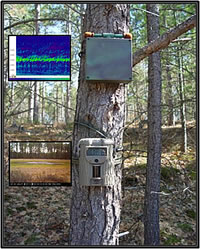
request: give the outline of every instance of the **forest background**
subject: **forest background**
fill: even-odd
[[[4,120],[4,139],[5,157],[4,172],[5,176],[4,201],[5,206],[4,221],[4,240],[7,245],[34,245],[47,243],[51,245],[60,244],[68,244],[69,212],[71,190],[65,188],[44,190],[40,189],[27,189],[25,194],[22,187],[19,191],[14,188],[8,187],[8,141],[17,140],[36,141],[48,139],[53,141],[58,140],[71,140],[73,124],[76,106],[76,97],[80,59],[79,55],[81,44],[82,34],[81,30],[86,4],[13,4],[6,3],[4,7]],[[196,30],[192,29],[175,40],[165,49],[161,51],[162,77],[162,151],[161,188],[162,192],[160,213],[161,217],[161,244],[166,245],[195,245],[196,239],[196,117]],[[127,85],[126,98],[126,118],[127,124],[124,134],[124,147],[126,151],[124,155],[123,184],[123,201],[120,231],[129,231],[129,235],[121,238],[120,243],[126,245],[143,245],[143,209],[147,143],[148,62],[146,58],[133,68],[133,81]],[[72,78],[71,82],[49,82],[8,81],[8,35],[23,35],[47,34],[71,34],[72,40]],[[160,12],[160,35],[164,33],[196,13],[195,4],[187,3],[159,4]],[[133,35],[132,46],[133,53],[147,44],[146,4],[130,4],[130,31]],[[25,229],[28,224],[31,224],[30,232]],[[44,218],[48,212],[48,219]],[[13,228],[17,233],[12,233]],[[44,198],[38,197],[42,194]],[[45,207],[41,212],[41,207]],[[53,194],[54,198],[49,197]]]

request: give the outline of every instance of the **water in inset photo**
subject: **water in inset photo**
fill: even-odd
[[[10,142],[10,183],[48,183],[71,183],[71,149],[70,142]]]

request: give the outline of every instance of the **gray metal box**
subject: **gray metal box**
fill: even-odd
[[[86,75],[85,77],[86,81],[90,82],[119,83],[126,83],[132,81],[132,58],[131,45],[132,43],[131,39],[107,38],[100,38],[90,37],[86,39]]]

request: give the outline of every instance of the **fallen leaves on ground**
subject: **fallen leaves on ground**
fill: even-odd
[[[8,186],[8,176],[5,177],[4,198],[4,245],[9,246],[63,246],[68,245],[69,233],[71,194],[71,187],[12,187]],[[165,151],[162,155],[161,180],[161,191],[167,195],[160,195],[160,225],[161,245],[169,245],[174,246],[179,245],[188,246],[196,244],[196,172],[195,152],[194,149],[189,148],[188,153],[183,154],[178,150],[170,152]],[[145,154],[137,153],[137,155],[129,158],[125,161],[123,173],[123,187],[122,192],[123,196],[120,229],[120,233],[129,231],[129,234],[119,238],[120,245],[129,245],[142,246],[144,242],[143,210],[145,189],[146,160]],[[5,143],[5,165],[8,166],[8,147]],[[6,140],[12,140],[12,135],[7,133]],[[23,139],[20,137],[16,139]]]

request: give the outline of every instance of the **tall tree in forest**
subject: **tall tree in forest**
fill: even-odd
[[[146,185],[145,195],[144,218],[144,245],[159,245],[160,241],[159,220],[159,203],[160,181],[161,152],[161,63],[160,52],[156,52],[148,57],[148,79],[149,83],[148,92],[148,137],[147,162]],[[155,40],[159,37],[159,12],[158,5],[154,4],[147,4],[147,31],[148,43]]]
[[[73,188],[71,208],[70,237],[70,245],[116,245],[118,240],[120,217],[121,187],[121,164],[116,167],[114,176],[115,182],[115,186],[99,187],[82,187],[79,183],[78,163],[73,165]],[[99,134],[80,124],[85,123],[106,134],[109,138],[113,139],[116,145],[122,146],[123,129],[125,122],[125,88],[124,84],[100,83],[87,83],[84,78],[85,73],[84,69],[85,61],[85,57],[81,56],[81,62],[75,121],[73,137],[73,156],[77,157],[76,151],[78,143],[81,138],[92,137],[99,137]],[[88,4],[84,20],[83,32],[90,31],[97,33],[124,33],[128,32],[129,14],[129,7],[125,4]],[[82,41],[82,51],[85,51],[85,38]]]
[[[59,87],[57,83],[55,86],[55,98],[56,102],[55,111],[55,122],[57,122],[58,124],[59,120],[59,104],[58,106],[59,100]]]
[[[28,98],[28,118],[27,119],[28,123],[31,123],[32,119],[31,115],[31,111],[32,105],[31,107],[32,93],[32,82],[28,82],[29,91]]]
[[[187,144],[187,135],[186,118],[186,107],[184,89],[184,80],[183,69],[182,52],[182,47],[180,43],[179,42],[179,46],[177,48],[177,53],[178,71],[178,78],[179,86],[180,104],[181,124],[182,126],[182,139],[181,150],[186,153],[188,145]]]
[[[69,243],[72,245],[114,245],[118,244],[118,239],[120,216],[121,186],[121,165],[115,166],[115,182],[114,186],[102,187],[84,187],[79,185],[79,172],[78,161],[73,159],[73,184],[71,208],[70,223],[70,234]],[[124,84],[87,83],[84,78],[85,74],[85,40],[83,37],[81,50],[83,55],[81,58],[76,112],[73,136],[73,155],[74,159],[78,158],[77,151],[78,142],[81,138],[94,137],[100,137],[99,132],[106,134],[107,137],[112,138],[117,146],[122,146],[123,129],[125,121],[125,88]],[[150,231],[145,228],[147,233],[145,241],[146,244],[159,244],[159,201],[158,197],[159,191],[160,160],[161,146],[161,118],[160,107],[161,95],[160,62],[156,63],[160,56],[158,52],[156,55],[151,57],[150,62],[151,67],[149,70],[150,85],[149,110],[149,138],[148,173],[149,179],[147,183],[145,212],[146,224]],[[96,33],[123,33],[128,32],[129,8],[126,4],[88,4],[84,18],[83,32],[88,31]],[[196,25],[195,16],[193,16],[175,28],[167,32],[157,39],[159,34],[157,28],[159,27],[153,19],[152,24],[149,19],[149,30],[153,27],[152,34],[149,32],[149,40],[156,39],[149,44],[135,52],[133,56],[133,65],[135,65],[148,56],[162,49],[167,47],[169,43],[185,32],[192,28]],[[153,6],[152,13],[157,11],[154,5],[149,5],[150,11]],[[155,174],[151,174],[151,169]],[[96,131],[90,127],[96,128]],[[156,167],[154,171],[153,165]],[[152,214],[148,211],[152,210]]]
[[[169,56],[168,54],[169,50],[167,48],[166,51],[167,49],[166,62],[166,69],[167,85],[167,102],[169,110],[168,118],[167,121],[167,125],[170,126],[174,125],[175,124],[174,115],[173,98],[173,90],[171,80],[172,82],[172,78],[170,70]]]
[[[168,126],[170,126],[174,125],[175,122],[174,117],[173,97],[172,80],[172,75],[171,73],[172,69],[172,65],[170,65],[170,49],[168,48],[166,48],[166,60],[165,62],[166,78],[167,85],[166,90],[166,102],[168,106],[168,110],[167,118],[166,122]],[[166,16],[166,12],[164,12],[163,17],[164,26],[167,27],[168,27],[167,19]]]
[[[40,91],[41,89],[41,120],[42,124],[44,124],[44,120],[45,110],[45,84],[46,83],[42,82],[41,87]]]

